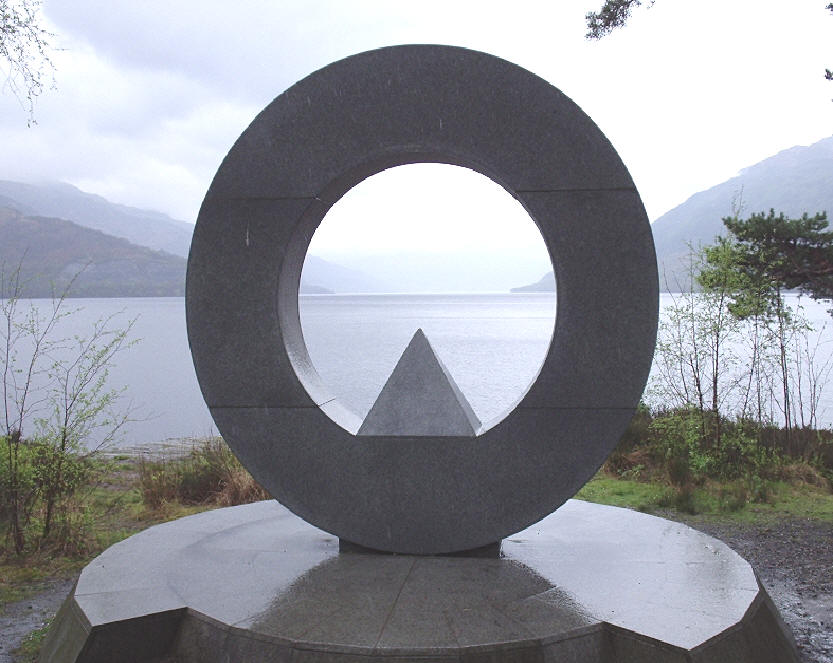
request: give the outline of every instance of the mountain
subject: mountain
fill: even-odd
[[[299,290],[299,294],[334,294],[334,291],[328,288],[308,283],[302,279],[300,283]]]
[[[134,244],[145,246],[183,257],[187,257],[194,225],[173,219],[165,214],[112,203],[100,196],[83,192],[67,183],[24,183],[0,180],[0,206],[13,208],[28,216],[39,216],[66,219],[86,227],[99,230],[109,235],[126,239]]]
[[[737,176],[707,190],[695,194],[683,203],[655,220],[653,230],[662,287],[668,286],[673,290],[678,282],[683,283],[681,264],[688,254],[687,241],[696,246],[713,243],[715,236],[726,233],[721,218],[733,215],[735,207],[740,206],[739,217],[744,218],[755,212],[767,212],[771,209],[792,216],[827,211],[833,225],[833,136],[807,146],[792,147],[741,171]]]
[[[55,293],[60,294],[75,276],[70,295],[80,297],[183,296],[184,292],[186,262],[184,258],[130,243],[124,239],[110,236],[63,219],[24,215],[15,209],[0,208],[0,266],[6,277],[20,265],[23,297],[48,297]]]
[[[552,267],[543,245],[539,250],[510,249],[487,251],[446,253],[402,252],[373,255],[340,255],[337,259],[340,264],[373,277],[385,288],[363,292],[420,293],[506,292],[516,284],[533,281]]]
[[[348,268],[313,255],[308,254],[305,259],[301,280],[301,294],[311,294],[331,292],[342,294],[349,293],[372,293],[389,292],[385,283],[358,270]]]
[[[532,292],[556,292],[556,284],[553,270],[545,274],[538,282],[523,286],[511,288],[511,292],[515,293]]]

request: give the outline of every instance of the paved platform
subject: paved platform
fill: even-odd
[[[152,661],[169,655],[184,663],[283,661],[295,663],[440,661],[537,663],[564,661],[612,663],[675,662],[793,663],[799,660],[793,639],[748,563],[721,542],[680,524],[637,512],[571,500],[555,513],[503,542],[500,559],[339,553],[337,538],[311,526],[272,501],[208,512],[150,528],[110,548],[86,567],[55,620],[44,647],[44,662]]]

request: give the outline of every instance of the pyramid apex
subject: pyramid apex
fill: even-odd
[[[427,436],[474,436],[480,426],[480,422],[449,372],[437,356],[423,331],[420,327],[416,331],[358,431],[358,435]]]

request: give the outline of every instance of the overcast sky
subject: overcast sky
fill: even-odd
[[[330,62],[356,52],[398,43],[444,43],[482,50],[517,63],[553,83],[582,107],[607,135],[630,170],[652,220],[696,192],[733,176],[738,170],[793,145],[808,144],[833,134],[833,83],[823,80],[824,67],[833,68],[833,18],[822,0],[658,0],[651,9],[637,9],[628,27],[597,43],[584,40],[586,11],[599,8],[602,0],[551,0],[543,2],[389,1],[242,0],[237,2],[206,0],[44,0],[44,15],[62,51],[55,55],[57,89],[44,94],[35,107],[37,126],[26,127],[26,112],[5,88],[0,96],[0,178],[18,180],[62,180],[120,203],[161,211],[193,223],[204,193],[225,153],[259,110],[294,82]],[[494,203],[492,183],[462,173],[451,176],[436,167],[413,166],[411,174],[378,175],[353,191],[341,204],[356,218],[369,217],[372,206],[386,223],[399,207],[413,210],[417,200],[448,210],[452,200],[484,200],[482,207],[462,205],[474,223],[518,213],[514,201]],[[342,225],[321,242],[349,250],[351,241],[368,242],[368,235]],[[531,232],[512,230],[515,245],[533,241]],[[465,243],[466,231],[448,236],[449,247]],[[498,247],[510,236],[496,229],[489,240]]]

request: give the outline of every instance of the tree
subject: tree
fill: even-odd
[[[677,284],[680,295],[672,296],[672,304],[665,307],[658,332],[656,361],[651,389],[666,405],[676,409],[685,409],[699,417],[701,439],[709,439],[719,446],[722,438],[721,411],[731,407],[731,402],[740,382],[732,370],[740,361],[733,348],[739,331],[738,321],[727,311],[727,301],[732,291],[733,275],[729,270],[716,268],[710,271],[705,259],[705,253],[690,248],[688,266],[689,284]],[[694,286],[708,271],[709,287],[698,293]]]
[[[120,392],[107,387],[108,372],[116,354],[130,344],[127,339],[132,322],[122,329],[112,329],[113,317],[98,320],[87,333],[71,338],[61,338],[58,325],[73,312],[66,309],[67,290],[38,306],[21,300],[20,267],[7,275],[0,269],[0,434],[0,520],[5,523],[12,548],[20,555],[34,538],[40,546],[49,537],[56,515],[84,481],[88,471],[91,453],[111,441],[127,420],[129,412],[118,407]]]
[[[41,27],[40,14],[41,0],[0,0],[0,70],[6,77],[6,86],[19,101],[28,115],[28,123],[30,127],[34,122],[34,102],[42,93],[47,85],[54,85],[54,66],[49,54],[53,49],[52,40],[55,35]]]
[[[803,408],[798,409],[793,399],[797,388],[800,400],[803,396],[801,382],[795,383],[792,364],[804,355],[795,355],[799,339],[809,331],[806,324],[784,304],[783,291],[799,288],[817,299],[829,299],[833,293],[833,233],[827,231],[826,213],[818,213],[811,217],[806,213],[794,220],[772,210],[768,213],[753,214],[747,219],[740,219],[736,216],[722,219],[731,236],[719,239],[717,245],[705,249],[707,266],[698,279],[706,291],[729,288],[728,310],[739,320],[751,321],[753,326],[753,350],[744,413],[753,382],[753,375],[757,374],[757,397],[759,421],[762,413],[761,367],[764,360],[762,352],[769,347],[776,347],[780,388],[779,407],[783,419],[787,444],[791,442],[791,433],[795,420],[804,421]],[[810,398],[811,421],[814,417],[815,406]]]
[[[588,12],[586,16],[587,28],[586,38],[598,40],[611,33],[617,28],[625,26],[631,14],[633,8],[643,5],[641,0],[605,0],[604,4],[598,12]],[[652,0],[649,4],[654,5]]]
[[[737,268],[744,278],[759,288],[768,288],[770,293],[770,304],[776,304],[775,296],[780,290],[799,289],[815,299],[833,299],[833,232],[827,231],[828,223],[825,211],[811,216],[806,213],[799,218],[791,219],[780,213],[776,216],[773,209],[767,214],[762,213],[754,214],[744,221],[735,217],[724,218],[724,224],[735,239],[737,253],[735,257]]]

